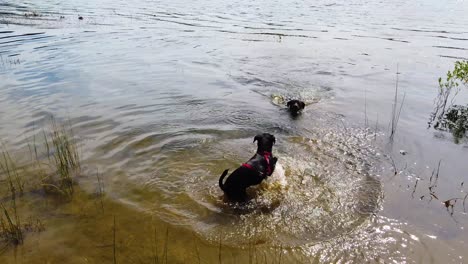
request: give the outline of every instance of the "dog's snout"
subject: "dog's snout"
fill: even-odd
[[[300,108],[298,104],[296,103],[292,105],[291,104],[290,109],[291,111],[296,112],[300,110]]]

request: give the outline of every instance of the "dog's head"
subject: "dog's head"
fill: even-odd
[[[299,113],[299,111],[303,110],[305,107],[305,103],[301,101],[297,100],[291,100],[287,102],[287,106],[291,112],[291,113],[295,114]]]
[[[275,136],[268,133],[262,133],[264,134],[259,134],[254,137],[254,144],[257,140],[257,145],[258,147],[257,152],[263,152],[265,151],[272,152],[272,148],[276,141]]]

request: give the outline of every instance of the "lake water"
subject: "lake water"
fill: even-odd
[[[50,116],[70,123],[79,140],[81,155],[88,175],[81,184],[86,193],[94,193],[96,181],[93,171],[99,170],[106,187],[106,195],[117,208],[113,213],[129,237],[121,238],[117,254],[122,263],[145,262],[137,237],[152,233],[145,224],[138,225],[139,219],[149,217],[155,226],[175,229],[166,256],[169,263],[191,263],[187,241],[196,241],[203,263],[237,263],[254,248],[267,263],[366,263],[463,263],[467,260],[468,221],[463,202],[468,182],[468,146],[466,141],[455,142],[451,133],[434,130],[427,125],[437,93],[437,79],[453,68],[454,62],[468,58],[468,1],[376,1],[292,1],[205,1],[94,0],[66,1],[51,0],[25,1],[2,0],[0,6],[0,138],[5,145],[22,155],[28,138],[38,135]],[[48,212],[47,208],[38,213],[46,229],[15,250],[11,248],[1,251],[0,260],[25,262],[78,263],[108,261],[112,250],[94,242],[108,237],[108,222],[84,217],[67,204]],[[250,209],[240,213],[223,203],[217,181],[224,168],[232,169],[250,158],[255,149],[251,139],[260,132],[273,133],[278,140],[274,150],[285,173],[255,189]],[[389,129],[398,70],[398,102],[403,104],[394,140],[389,141]],[[308,103],[301,117],[291,119],[280,100],[296,97]],[[456,96],[456,103],[467,104],[468,87]],[[460,198],[451,210],[442,203],[450,198]],[[437,183],[435,176],[440,161]]]

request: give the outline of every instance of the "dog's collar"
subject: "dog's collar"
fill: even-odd
[[[265,151],[263,153],[264,160],[265,159],[267,164],[265,172],[260,172],[258,173],[262,174],[266,173],[266,175],[271,175],[272,172],[270,164],[270,158],[272,155],[272,153]],[[247,163],[243,163],[242,166],[243,167],[256,171],[256,169],[251,165]]]

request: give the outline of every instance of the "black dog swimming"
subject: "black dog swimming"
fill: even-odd
[[[302,111],[305,107],[305,103],[299,100],[291,100],[287,102],[287,106],[289,110],[292,115],[296,116],[302,112]]]
[[[273,135],[266,133],[256,135],[253,142],[257,141],[257,151],[254,156],[231,174],[223,184],[224,177],[228,174],[228,168],[223,172],[219,180],[219,186],[230,201],[242,202],[247,200],[247,196],[246,189],[251,186],[260,184],[264,179],[272,174],[275,168],[277,158],[272,156],[272,148],[276,141],[275,137]]]

